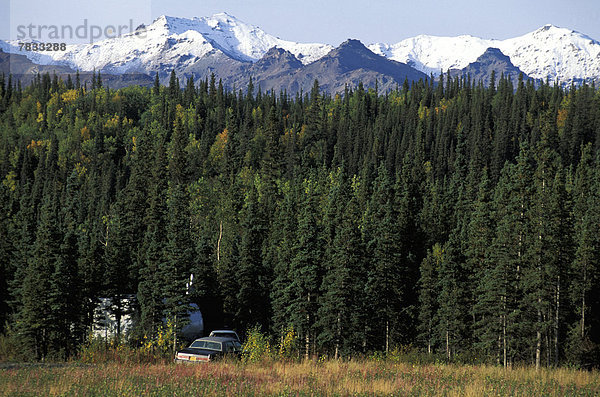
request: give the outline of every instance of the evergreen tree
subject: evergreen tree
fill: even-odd
[[[160,83],[159,79],[158,72],[156,72],[154,82],[153,88],[152,92],[154,96],[158,96],[160,93]]]
[[[190,278],[193,248],[190,232],[189,198],[186,180],[187,170],[186,149],[188,138],[182,126],[182,107],[178,105],[176,119],[168,155],[168,179],[169,183],[167,197],[167,205],[168,217],[166,226],[167,240],[164,249],[164,254],[165,261],[161,263],[158,272],[162,281],[162,295],[165,303],[164,314],[167,319],[174,321],[177,330],[184,324],[182,315],[187,312],[189,300],[187,283]]]
[[[263,243],[266,237],[266,229],[265,220],[258,201],[256,186],[252,185],[247,195],[242,217],[242,232],[240,248],[239,269],[236,276],[239,284],[239,289],[237,293],[237,304],[236,321],[239,329],[244,330],[250,329],[255,324],[261,325],[263,329],[268,329],[269,310],[268,289],[268,275],[263,263]]]
[[[153,336],[162,320],[162,282],[159,271],[166,259],[163,251],[166,244],[166,234],[165,225],[167,217],[167,203],[166,199],[167,189],[167,177],[166,156],[163,137],[159,135],[155,144],[155,157],[152,169],[152,177],[150,183],[148,199],[148,206],[145,219],[146,229],[140,255],[141,266],[140,271],[140,280],[137,295],[141,310],[140,317],[140,331]]]
[[[51,181],[46,186],[43,204],[40,210],[40,218],[35,241],[23,282],[20,309],[18,314],[20,333],[24,338],[23,342],[29,351],[33,352],[38,360],[44,360],[60,346],[53,345],[53,339],[57,336],[56,329],[59,313],[54,312],[53,297],[60,292],[53,288],[60,287],[52,282],[53,276],[57,267],[61,260],[61,245],[63,238],[60,232],[58,213],[58,199],[56,189]]]
[[[562,321],[561,304],[562,300],[561,291],[566,269],[567,258],[570,257],[570,243],[563,237],[570,234],[570,221],[565,210],[566,201],[564,183],[557,154],[549,144],[547,136],[542,136],[536,151],[537,168],[533,180],[534,192],[529,215],[530,226],[532,235],[529,248],[526,252],[526,266],[523,273],[522,284],[525,291],[525,300],[530,306],[531,323],[535,325],[535,362],[536,368],[540,367],[542,359],[544,339],[545,339],[547,365],[551,362],[557,365],[559,357],[558,340],[563,336],[561,331]],[[534,311],[537,319],[533,321]],[[555,346],[549,350],[550,344]]]
[[[9,316],[10,311],[10,307],[9,303],[11,299],[9,288],[9,282],[14,274],[14,265],[10,262],[13,257],[13,248],[12,239],[10,233],[9,219],[10,215],[9,208],[9,200],[8,189],[4,186],[0,186],[0,332],[3,332]]]
[[[112,298],[114,316],[123,317],[128,299],[136,293],[139,304],[131,308],[137,328],[132,340],[154,335],[165,317],[181,327],[190,301],[201,309],[206,330],[228,325],[243,329],[257,322],[273,337],[292,327],[300,334],[304,354],[351,355],[409,345],[456,360],[464,353],[507,366],[529,364],[552,366],[567,364],[590,368],[600,364],[600,308],[598,266],[599,185],[597,157],[600,146],[600,96],[595,85],[574,84],[569,88],[519,79],[514,87],[510,76],[493,76],[489,86],[468,77],[414,82],[385,93],[362,84],[330,97],[316,82],[308,93],[264,92],[251,79],[246,91],[229,92],[215,75],[199,80],[187,74],[184,89],[173,71],[165,89],[156,73],[154,86],[104,90],[100,73],[93,72],[91,86],[81,87],[79,72],[63,83],[57,75],[39,74],[24,88],[10,75],[0,77],[0,320],[9,340],[19,339],[29,357],[36,347],[39,359],[74,356],[90,329],[99,298]]]
[[[402,256],[403,250],[397,214],[393,203],[394,193],[388,173],[384,166],[379,166],[378,175],[374,183],[374,189],[366,216],[370,224],[365,234],[372,261],[367,271],[367,282],[365,288],[369,301],[367,309],[373,313],[371,324],[373,337],[371,340],[377,344],[373,347],[383,347],[386,352],[390,350],[391,346],[398,337],[398,331],[402,313],[405,308],[402,303],[405,292],[405,286],[406,270],[404,260]]]
[[[291,261],[291,292],[290,319],[304,343],[304,353],[307,358],[315,352],[315,326],[319,291],[322,281],[321,265],[324,252],[324,247],[322,233],[322,226],[320,222],[319,192],[318,179],[309,177],[303,184],[304,192],[302,200],[302,208],[299,213],[297,234],[293,250],[295,254]]]
[[[295,255],[295,246],[299,216],[297,212],[299,198],[302,185],[299,181],[288,182],[282,186],[283,199],[278,207],[273,226],[274,231],[280,230],[280,235],[276,239],[271,236],[275,252],[275,263],[273,269],[273,279],[270,289],[271,306],[273,311],[272,320],[272,328],[274,333],[283,333],[286,328],[292,324],[294,291],[292,282],[293,278],[291,263]]]
[[[428,354],[432,354],[438,343],[438,339],[435,331],[437,323],[438,299],[437,276],[444,253],[442,247],[436,243],[421,264],[420,269],[419,292],[419,313],[418,338],[422,344],[426,347]]]
[[[483,297],[481,305],[488,303],[488,311],[480,316],[499,316],[498,334],[494,336],[499,341],[499,348],[502,352],[500,360],[504,366],[509,366],[514,362],[530,358],[533,353],[531,334],[532,324],[525,316],[530,307],[524,300],[525,293],[522,282],[526,265],[525,255],[530,233],[527,217],[531,199],[531,182],[532,174],[528,148],[523,146],[516,165],[507,163],[503,170],[495,191],[493,210],[495,214],[496,232],[491,245],[490,262],[493,266],[482,281],[484,285]],[[493,337],[489,336],[482,341],[488,340]]]
[[[569,332],[568,350],[567,354],[569,361],[574,362],[586,368],[591,367],[598,357],[599,348],[598,329],[598,300],[593,292],[599,287],[597,272],[600,261],[599,253],[600,241],[599,219],[600,213],[600,199],[598,193],[599,179],[597,175],[597,166],[594,162],[591,155],[591,145],[586,145],[582,151],[581,160],[577,168],[573,189],[573,208],[575,251],[571,266],[571,283],[569,287],[570,300],[575,311],[574,321]]]
[[[61,348],[63,358],[67,358],[74,354],[79,343],[83,342],[87,331],[84,325],[80,324],[80,318],[82,310],[80,290],[81,291],[77,259],[78,249],[77,233],[79,228],[75,216],[78,211],[78,176],[76,172],[72,172],[68,180],[64,194],[63,205],[61,213],[63,241],[60,246],[60,254],[51,277],[51,287],[50,306],[55,318],[55,334],[52,341],[53,346]]]
[[[495,273],[504,269],[503,267],[495,266],[490,259],[491,252],[490,243],[495,237],[495,226],[492,211],[492,200],[487,170],[484,170],[478,190],[477,199],[474,204],[473,216],[468,226],[468,248],[466,253],[468,266],[472,271],[472,278],[470,282],[474,289],[472,299],[473,333],[475,344],[486,356],[495,358],[497,363],[501,363],[502,350],[498,344],[498,339],[502,333],[502,325],[506,314],[502,304],[505,299],[506,291],[495,284],[506,277],[501,273]]]
[[[335,233],[331,250],[328,260],[329,264],[324,275],[321,290],[321,297],[319,304],[317,325],[319,329],[318,340],[320,346],[333,354],[336,359],[341,355],[349,355],[353,352],[361,350],[364,337],[363,332],[366,318],[364,305],[361,298],[364,288],[365,279],[363,265],[365,261],[361,233],[359,229],[360,210],[358,206],[356,194],[352,191],[353,187],[349,186],[346,176],[342,175],[340,194],[336,196],[336,201],[345,207],[340,217],[340,223]]]

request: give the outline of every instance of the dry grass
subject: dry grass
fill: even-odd
[[[46,395],[50,396],[75,395],[96,396],[161,395],[208,395],[291,395],[295,396],[344,395],[483,396],[527,396],[600,395],[600,374],[596,372],[585,372],[567,369],[545,369],[538,372],[531,368],[508,369],[488,366],[416,365],[369,360],[363,361],[330,361],[321,362],[306,361],[301,363],[271,361],[249,364],[232,362],[192,365],[158,364],[108,364],[84,366],[44,367],[22,367],[0,370],[0,396]]]

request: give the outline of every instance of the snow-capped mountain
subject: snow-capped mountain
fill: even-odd
[[[194,75],[205,76],[213,72],[224,78],[229,74],[236,73],[261,59],[271,48],[276,47],[290,53],[305,66],[323,58],[333,49],[332,45],[316,43],[298,43],[281,39],[223,12],[209,17],[184,18],[161,16],[147,26],[142,25],[135,31],[120,37],[89,44],[68,45],[65,52],[34,52],[20,51],[16,42],[0,42],[0,49],[4,52],[22,54],[38,65],[60,65],[83,71],[95,70],[116,74],[131,73],[158,74],[164,79],[172,69],[184,76]],[[519,37],[504,40],[484,39],[466,35],[455,37],[442,37],[422,35],[407,39],[395,44],[375,43],[368,46],[370,50],[391,60],[408,64],[419,71],[437,76],[442,71],[464,69],[474,62],[490,48],[497,48],[510,59],[511,63],[531,78],[557,80],[562,84],[587,80],[600,81],[600,43],[579,32],[551,25],[547,25],[537,30]]]
[[[471,36],[443,37],[421,35],[393,44],[378,43],[368,46],[372,51],[397,61],[406,63],[425,73],[437,75],[441,72],[450,69],[462,69],[473,62],[489,48],[497,48],[510,58],[512,63],[532,78],[558,80],[562,83],[584,80],[596,80],[600,78],[600,43],[581,33],[549,24],[535,31],[515,38],[503,40],[483,39]]]
[[[332,49],[330,45],[314,43],[299,43],[283,40],[268,34],[259,28],[245,23],[225,12],[208,17],[195,17],[191,19],[166,16],[161,16],[148,26],[140,26],[132,33],[90,44],[68,45],[66,51],[45,53],[19,51],[17,43],[3,44],[2,49],[6,52],[19,53],[40,64],[61,63],[77,69],[90,71],[94,69],[112,73],[139,72],[160,72],[163,67],[181,69],[192,64],[203,57],[222,55],[243,62],[253,62],[258,60],[272,47],[282,48],[292,53],[305,65],[322,57]]]
[[[492,41],[466,35],[455,37],[443,37],[420,35],[415,37],[406,39],[396,44],[375,43],[368,46],[371,51],[384,56],[390,59],[405,63],[427,74],[439,75],[441,71],[446,71],[450,69],[461,69],[473,62],[490,47],[497,47]]]
[[[551,25],[547,25],[537,30],[519,37],[502,41],[499,47],[502,52],[509,57],[514,65],[533,78],[557,80],[567,83],[580,80],[600,80],[600,43],[581,33],[569,29],[561,28]]]

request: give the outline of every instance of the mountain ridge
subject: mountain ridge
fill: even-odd
[[[334,93],[343,91],[347,86],[356,87],[360,82],[367,87],[379,87],[383,90],[388,90],[403,83],[406,78],[410,81],[428,78],[428,76],[402,63],[391,60],[373,53],[363,44],[356,40],[348,40],[319,59],[309,64],[303,64],[289,51],[275,47],[269,50],[261,59],[253,63],[239,63],[232,66],[230,72],[218,75],[227,87],[243,87],[252,78],[255,86],[259,86],[264,90],[284,90],[291,94],[301,91],[309,91],[315,79],[319,80],[321,88],[328,92]],[[204,78],[209,77],[205,75],[199,77]]]
[[[164,80],[173,69],[180,75],[202,77],[214,72],[222,78],[237,82],[239,76],[261,71],[259,67],[251,68],[258,63],[266,71],[263,56],[284,56],[298,67],[306,67],[323,59],[346,43],[335,48],[329,44],[315,43],[301,43],[280,39],[227,13],[220,13],[207,17],[182,18],[164,15],[157,18],[149,25],[140,25],[135,31],[117,38],[106,39],[95,43],[68,45],[66,52],[28,52],[19,49],[16,42],[0,42],[0,48],[5,52],[23,55],[38,65],[57,65],[83,71],[95,70],[112,74],[159,74]],[[497,48],[510,59],[510,63],[529,77],[567,84],[593,80],[600,81],[600,43],[585,34],[548,24],[530,33],[506,40],[484,39],[469,35],[452,37],[420,35],[406,39],[394,44],[378,43],[363,46],[372,52],[389,60],[411,67],[428,76],[468,68],[472,64],[490,48]],[[351,70],[367,69],[376,64],[383,65],[380,60],[368,66],[363,62],[372,62],[372,57],[363,57]],[[276,78],[264,75],[265,81],[283,80],[284,67],[279,64]],[[279,48],[286,52],[270,53],[272,48]],[[286,73],[293,73],[291,63]],[[344,65],[349,66],[351,61],[347,59]],[[339,68],[338,73],[346,73]]]
[[[531,78],[528,76],[512,63],[509,57],[502,53],[501,49],[490,47],[482,55],[478,57],[476,61],[471,63],[462,69],[450,69],[448,72],[451,77],[469,77],[472,81],[481,82],[486,86],[490,84],[493,74],[496,80],[502,76],[510,80],[515,88],[521,75],[525,81]]]
[[[558,80],[564,84],[585,80],[600,80],[600,43],[588,36],[577,31],[548,24],[529,33],[516,37],[503,40],[485,39],[467,35],[453,37],[421,35],[406,39],[394,44],[376,43],[369,46],[370,49],[391,59],[406,63],[428,74],[438,75],[450,69],[462,69],[473,62],[489,48],[497,48],[510,58],[512,63],[532,78],[554,81]]]

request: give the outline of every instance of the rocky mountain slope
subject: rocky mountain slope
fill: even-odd
[[[489,48],[474,62],[461,69],[450,69],[449,72],[451,77],[460,76],[470,77],[472,81],[478,82],[481,81],[486,87],[490,84],[492,73],[494,73],[496,82],[503,75],[511,79],[514,87],[516,87],[518,82],[519,77],[522,73],[524,81],[530,78],[518,68],[512,64],[510,58],[505,55],[497,48]]]
[[[294,42],[281,39],[224,12],[208,17],[181,18],[162,16],[147,26],[142,25],[133,32],[120,37],[89,44],[68,45],[66,51],[48,52],[21,51],[16,42],[0,42],[1,51],[25,56],[33,63],[42,66],[53,65],[81,71],[100,71],[105,74],[159,75],[164,82],[173,69],[181,78],[182,83],[187,77],[205,78],[213,73],[231,86],[242,87],[252,75],[266,89],[287,89],[293,92],[307,87],[307,81],[317,78],[328,88],[335,91],[347,84],[354,84],[361,78],[367,86],[373,86],[378,79],[381,88],[394,86],[399,80],[423,78],[423,74],[436,76],[449,70],[455,75],[469,73],[473,78],[487,80],[492,69],[515,74],[517,69],[533,79],[547,79],[564,84],[595,80],[600,81],[600,43],[581,33],[551,25],[547,25],[531,33],[505,40],[484,39],[471,36],[441,37],[422,35],[407,39],[395,44],[375,43],[365,48],[360,42],[350,40],[336,49],[328,44]],[[490,52],[491,47],[499,50]]]
[[[498,48],[504,55],[508,56],[513,64],[529,76],[536,79],[548,79],[566,84],[586,80],[600,80],[600,43],[584,34],[571,30],[550,25],[543,27],[525,35],[505,40],[488,40],[471,36],[441,37],[423,35],[407,39],[395,44],[376,43],[369,46],[371,50],[394,60],[406,63],[426,73],[436,75],[449,69],[462,69],[473,62],[489,48]]]

